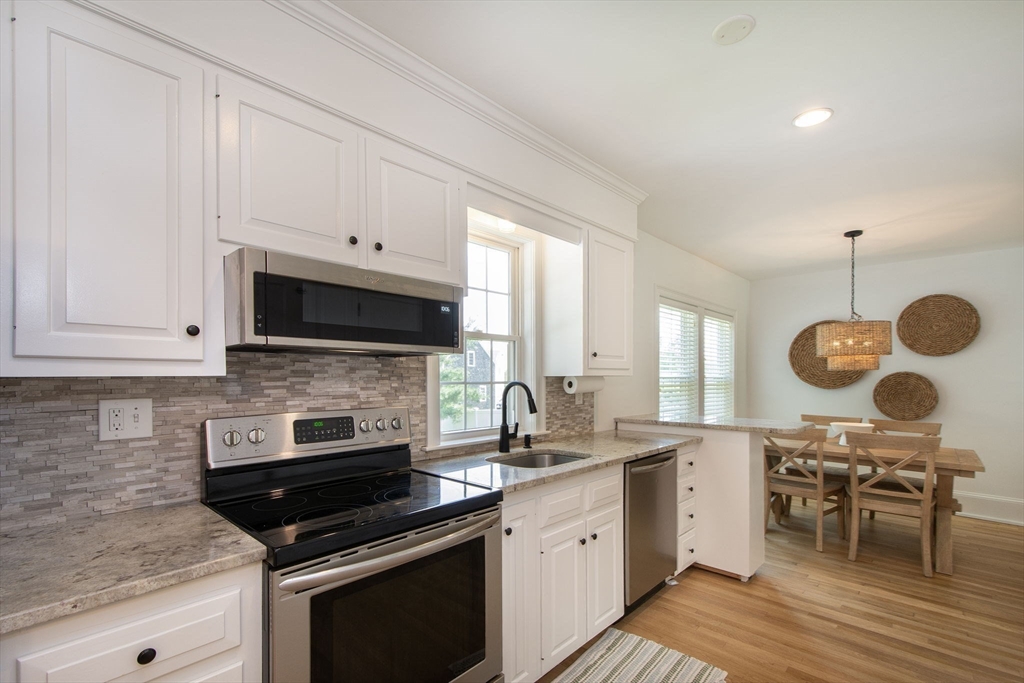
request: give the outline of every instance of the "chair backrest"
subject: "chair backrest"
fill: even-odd
[[[823,456],[824,444],[827,438],[828,430],[811,428],[800,433],[781,437],[787,441],[801,442],[799,444],[782,446],[771,436],[764,434],[766,466],[766,475],[769,481],[811,483],[820,487],[824,480]],[[809,459],[813,457],[816,461],[816,471],[810,472],[798,459]]]
[[[817,426],[826,427],[830,427],[831,423],[836,422],[840,422],[859,423],[863,422],[863,418],[859,417],[848,417],[824,415],[802,414],[801,421],[810,422]]]
[[[942,425],[941,423],[935,423],[881,419],[869,419],[868,422],[874,425],[874,433],[879,434],[895,434],[929,436],[939,436]]]
[[[941,442],[940,437],[918,437],[852,432],[846,432],[846,440],[849,447],[851,493],[855,501],[865,493],[920,501],[924,505],[930,505],[933,493],[935,458]],[[919,490],[904,478],[898,471],[912,467],[920,467],[923,460],[924,467],[924,490]],[[863,481],[858,478],[858,459],[866,455],[872,462],[866,463],[881,470]],[[900,488],[896,490],[877,487],[884,479],[899,484]]]

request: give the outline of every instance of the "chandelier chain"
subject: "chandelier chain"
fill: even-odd
[[[862,316],[855,312],[855,243],[856,237],[851,235],[851,315],[850,320],[851,322],[863,320]]]

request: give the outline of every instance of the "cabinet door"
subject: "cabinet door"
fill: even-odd
[[[536,529],[536,501],[532,499],[504,508],[502,515],[503,539],[502,559],[503,605],[503,672],[508,683],[531,682],[540,678],[540,621],[538,595],[540,580],[540,559]]]
[[[15,70],[15,309],[14,356],[202,361],[203,290],[203,70],[140,34],[117,33],[40,3],[18,3],[14,28]]]
[[[544,673],[587,641],[586,617],[586,547],[580,542],[585,539],[586,526],[583,520],[566,527],[541,536],[541,605],[542,669]]]
[[[366,139],[367,241],[367,264],[370,269],[461,285],[466,237],[466,216],[464,210],[460,210],[459,175],[457,170],[406,147],[382,140]]]
[[[345,121],[281,93],[272,94],[220,76],[217,81],[219,238],[225,241],[358,266],[362,235],[358,229],[357,170],[357,133]],[[357,244],[350,244],[350,238],[356,238]]]
[[[586,522],[587,546],[587,629],[586,640],[593,638],[602,630],[613,623],[624,614],[623,520],[621,505],[588,518]]]
[[[603,231],[593,229],[588,232],[588,308],[589,318],[587,367],[591,370],[630,370],[632,361],[633,245],[630,241]]]

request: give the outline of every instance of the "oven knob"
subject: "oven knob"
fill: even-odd
[[[400,417],[396,417],[391,420],[391,424],[392,428],[399,430],[403,429],[403,421]]]
[[[241,435],[239,431],[233,429],[224,433],[222,440],[225,445],[229,447],[235,447],[241,442]]]
[[[257,427],[249,431],[247,437],[249,442],[253,444],[261,444],[265,439],[266,434],[264,429]]]
[[[383,431],[387,429],[387,421],[382,418],[376,421],[376,429],[379,431]]]
[[[371,423],[366,419],[362,419],[359,424],[359,428],[361,432],[366,433],[371,431]]]

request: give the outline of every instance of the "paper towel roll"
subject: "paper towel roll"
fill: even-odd
[[[605,385],[605,378],[597,376],[578,377],[574,376],[565,376],[563,382],[563,389],[567,394],[588,393],[596,392],[602,390]]]

